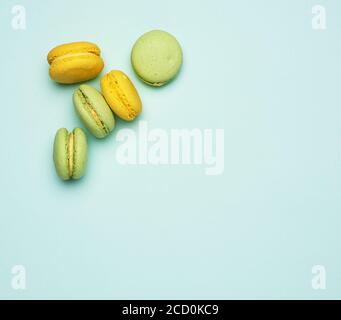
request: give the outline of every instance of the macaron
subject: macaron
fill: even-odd
[[[121,71],[117,70],[113,70],[104,76],[101,80],[101,89],[104,97],[110,107],[115,114],[122,119],[128,121],[132,121],[141,113],[142,109],[142,103],[139,95],[134,85],[131,81],[126,74]]]
[[[56,170],[58,175],[62,180],[79,179],[83,176],[87,163],[87,139],[85,134],[83,130],[79,128],[74,129],[71,133],[68,133],[67,129],[62,128],[57,131],[54,142],[54,146],[53,157]]]
[[[105,137],[109,135],[112,131],[115,125],[115,121],[114,116],[110,108],[101,93],[94,88],[89,85],[84,84],[79,87],[73,94],[73,100],[76,111],[85,126],[95,137],[100,139]]]
[[[162,86],[169,82],[177,75],[181,67],[183,60],[182,48],[177,40],[174,36],[167,32],[159,30],[154,30],[144,34],[137,40],[132,49],[131,58],[132,65],[134,70],[140,79],[151,86]]]
[[[57,46],[48,53],[47,61],[50,65],[49,72],[51,79],[59,83],[66,84],[71,84],[86,81],[95,78],[102,70],[104,66],[104,63],[100,55],[101,53],[99,48],[96,44],[89,42],[73,42]]]

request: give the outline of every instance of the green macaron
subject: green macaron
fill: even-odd
[[[87,161],[87,139],[85,134],[83,130],[79,128],[74,129],[73,132],[69,133],[66,128],[62,128],[57,131],[54,142],[54,148],[53,157],[56,170],[58,175],[62,180],[79,179],[83,176],[86,167]]]
[[[113,129],[115,125],[115,121],[114,116],[110,108],[101,93],[94,88],[88,85],[82,85],[73,93],[73,100],[75,108],[79,116],[86,127],[94,136],[100,139],[108,136]]]
[[[144,34],[137,40],[132,49],[131,58],[132,66],[138,77],[148,84],[154,86],[161,86],[167,83],[177,75],[181,67],[183,60],[182,48],[176,38],[167,32],[159,30],[154,30]]]

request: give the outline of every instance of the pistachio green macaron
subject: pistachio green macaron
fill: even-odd
[[[138,77],[146,83],[153,86],[160,86],[164,85],[173,79],[178,73],[181,67],[183,60],[183,55],[181,46],[175,37],[167,32],[159,30],[154,30],[144,34],[137,40],[132,49],[131,58],[132,66]]]
[[[115,121],[114,116],[110,108],[101,93],[94,88],[88,85],[83,84],[73,94],[73,100],[76,111],[86,127],[95,137],[100,139],[105,137],[109,135],[113,129],[115,125]]]
[[[54,146],[53,157],[56,170],[58,175],[62,180],[79,179],[82,177],[85,171],[87,163],[87,139],[85,134],[83,130],[79,128],[74,129],[70,134],[67,130],[68,129],[62,128],[57,131],[54,142]]]

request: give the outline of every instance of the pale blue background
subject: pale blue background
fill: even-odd
[[[341,225],[340,172],[341,140],[341,1],[322,1],[327,10],[327,31],[313,31],[311,25],[311,7],[319,2],[307,0],[163,1],[158,0],[130,1],[24,1],[0,0],[1,67],[0,248],[0,299],[55,298],[147,299],[166,298],[220,299],[241,298],[341,298],[341,260],[340,255]],[[117,163],[115,133],[102,142],[89,136],[90,154],[88,172],[82,181],[62,184],[56,176],[51,156],[54,134],[58,128],[82,126],[72,107],[71,96],[76,86],[58,86],[48,78],[47,52],[57,44],[78,40],[94,41],[101,47],[106,64],[105,71],[116,68],[124,70],[136,84],[144,103],[144,111],[140,118],[154,128],[225,128],[225,173],[219,177],[206,177],[201,166],[122,166]],[[151,88],[138,81],[130,66],[130,49],[139,35],[157,27],[175,34],[183,46],[185,61],[181,74],[173,83],[161,89]],[[316,291],[311,288],[311,267],[318,263],[327,268],[327,291]],[[27,268],[27,291],[11,290],[11,267],[18,263]],[[16,4],[24,5],[27,11],[27,31],[14,31],[11,26],[11,7]],[[117,130],[124,127],[136,129],[137,125],[118,122]],[[90,83],[99,87],[97,79]]]

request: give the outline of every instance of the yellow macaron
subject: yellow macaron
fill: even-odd
[[[123,120],[130,121],[134,120],[142,111],[142,103],[139,95],[135,87],[131,81],[126,74],[121,71],[113,70],[104,76],[101,80],[101,86],[102,92],[108,104],[114,113]]]
[[[100,55],[100,49],[96,44],[89,42],[75,42],[71,43],[60,45],[52,49],[48,54],[47,60],[50,65],[49,73],[51,78],[58,83],[69,84],[85,81],[95,78],[103,69],[104,63]]]

